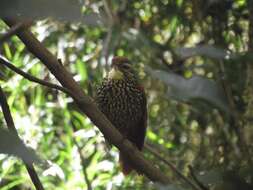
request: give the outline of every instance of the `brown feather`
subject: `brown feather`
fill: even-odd
[[[147,113],[146,98],[144,90],[143,92],[143,104],[142,104],[144,112],[143,113],[142,119],[140,121],[136,126],[132,126],[130,129],[128,134],[127,135],[127,139],[131,141],[132,143],[136,145],[137,148],[141,151],[144,145],[145,138],[147,125]],[[128,158],[124,154],[120,152],[119,160],[123,174],[126,175],[128,175],[133,169],[133,167],[131,163]],[[140,172],[139,174],[141,174]]]
[[[99,108],[107,117],[112,123],[121,133],[125,137],[129,140],[141,151],[143,147],[144,143],[147,125],[147,107],[146,96],[143,88],[139,84],[138,78],[136,74],[129,64],[125,65],[128,60],[125,58],[117,57],[112,60],[113,64],[112,66],[124,73],[123,79],[119,79],[115,80],[112,78],[108,78],[104,80],[101,86],[98,90],[96,100]],[[122,172],[126,175],[130,173],[133,169],[133,165],[127,156],[120,152],[119,161],[121,166]]]

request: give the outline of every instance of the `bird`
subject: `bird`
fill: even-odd
[[[133,63],[129,61],[126,57],[117,56],[112,58],[110,70],[107,75],[103,80],[100,86],[98,87],[95,100],[100,110],[120,132],[124,138],[128,139],[135,146],[141,151],[143,148],[145,139],[147,124],[147,104],[146,95],[143,87],[140,82],[140,80],[133,66]],[[124,175],[128,175],[134,169],[133,165],[127,156],[121,152],[119,152],[119,161],[122,171]]]

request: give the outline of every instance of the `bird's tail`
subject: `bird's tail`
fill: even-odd
[[[128,175],[133,169],[133,168],[128,158],[120,152],[119,157],[119,161],[122,172],[124,175]]]
[[[130,141],[141,151],[144,145],[144,141],[145,137],[146,127],[135,127],[134,130],[131,130],[130,133],[128,133],[127,137],[129,141]],[[121,168],[122,171],[124,175],[128,175],[134,168],[129,158],[121,152],[119,154],[119,160]],[[143,174],[137,171],[138,174],[141,175]]]

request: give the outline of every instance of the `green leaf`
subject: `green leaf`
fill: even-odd
[[[81,76],[83,80],[86,80],[87,78],[87,70],[86,65],[83,61],[79,60],[78,60],[76,64],[76,65],[78,72]]]
[[[12,59],[12,55],[9,45],[6,43],[3,44],[3,45],[6,57],[9,59]]]

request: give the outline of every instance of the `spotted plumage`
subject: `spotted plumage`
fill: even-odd
[[[104,80],[99,88],[97,92],[96,101],[100,110],[102,111],[117,129],[121,132],[123,136],[130,140],[140,151],[143,147],[146,129],[147,112],[146,103],[146,99],[144,91],[141,85],[140,85],[138,77],[128,59],[121,57],[115,57],[112,61],[112,68],[108,75]],[[131,163],[129,161],[126,156],[120,153],[120,160],[122,168],[124,174],[128,174],[132,169]]]

